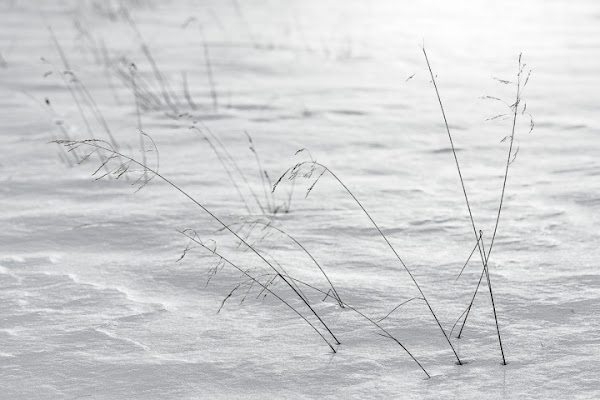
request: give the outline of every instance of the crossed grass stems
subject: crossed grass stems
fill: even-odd
[[[503,364],[506,364],[488,265],[501,215],[509,169],[518,151],[513,151],[517,116],[526,114],[526,104],[521,108],[521,95],[529,79],[529,74],[523,80],[524,66],[519,55],[517,83],[499,80],[502,84],[516,84],[515,102],[507,105],[513,120],[511,134],[502,140],[509,139],[509,147],[499,205],[492,238],[486,253],[483,238],[483,232],[476,227],[457,155],[439,91],[425,48],[422,49],[441,110],[474,234],[476,243],[467,261],[458,275],[458,279],[477,249],[481,258],[482,270],[470,302],[448,334],[444,329],[431,304],[411,271],[375,221],[352,192],[335,173],[326,166],[313,159],[308,150],[302,149],[296,152],[308,154],[310,160],[298,163],[284,172],[273,185],[263,166],[251,136],[246,132],[250,150],[254,155],[260,177],[264,196],[258,196],[243,171],[218,137],[202,122],[196,119],[190,128],[207,142],[219,160],[248,213],[252,214],[252,210],[235,176],[241,179],[262,214],[268,217],[267,222],[258,219],[248,222],[228,224],[159,172],[159,153],[154,141],[142,130],[141,113],[143,101],[153,97],[140,94],[140,81],[135,64],[129,64],[129,83],[134,94],[142,160],[137,160],[122,153],[91,95],[70,69],[66,57],[52,31],[53,39],[67,72],[60,74],[64,78],[66,74],[71,76],[71,85],[75,84],[75,90],[64,80],[84,117],[79,100],[83,99],[109,137],[109,141],[94,138],[87,122],[87,129],[92,138],[85,140],[73,140],[65,134],[65,138],[53,142],[63,145],[79,165],[95,154],[99,157],[100,165],[93,173],[97,180],[107,177],[119,178],[133,174],[139,176],[131,185],[137,185],[139,191],[156,177],[162,180],[191,201],[221,226],[219,230],[230,233],[239,244],[259,258],[270,272],[257,275],[231,261],[200,238],[194,230],[188,229],[178,231],[190,241],[180,259],[194,246],[201,247],[219,260],[213,274],[218,271],[218,267],[227,265],[239,271],[246,279],[234,287],[221,304],[221,308],[237,289],[248,286],[244,299],[255,285],[261,289],[258,296],[269,293],[294,312],[312,328],[334,353],[340,342],[333,332],[316,310],[304,290],[311,291],[333,300],[342,308],[353,311],[377,328],[382,336],[392,340],[401,347],[429,378],[430,376],[423,366],[404,345],[379,323],[385,319],[402,306],[414,300],[423,300],[459,364],[463,364],[450,339],[451,335],[458,323],[462,320],[462,325],[457,338],[461,337],[477,294],[485,276],[490,297]],[[317,176],[307,190],[306,197],[310,193],[322,176],[326,173],[333,177],[354,201],[371,222],[410,278],[420,295],[404,301],[395,307],[383,318],[375,320],[342,300],[332,281],[312,254],[296,239],[273,224],[271,218],[281,210],[286,212],[290,209],[293,187],[288,194],[288,200],[282,205],[276,205],[273,194],[282,180],[286,177],[293,182],[299,177],[310,179]],[[258,243],[251,243],[235,229],[235,224],[257,226],[274,231],[290,240],[307,255],[319,270],[330,286],[327,291],[291,276],[276,259],[258,247]],[[290,289],[317,322],[313,322],[288,301],[273,290],[276,282],[281,282]],[[146,45],[142,43],[142,50],[152,66],[157,80],[160,84],[165,103],[176,112],[175,103],[169,100],[169,91]],[[145,155],[152,151],[156,156],[156,167],[150,168]],[[152,149],[146,149],[146,142],[151,143]],[[504,117],[508,114],[502,114],[490,119]],[[487,95],[487,99],[502,100]],[[141,41],[141,36],[131,21]],[[188,103],[193,105],[187,94]],[[532,119],[530,133],[534,123]]]
[[[102,65],[116,101],[118,97],[110,77],[112,72],[130,89],[134,99],[140,150],[146,148],[142,116],[145,111],[165,111],[164,116],[177,121],[190,121],[189,130],[203,139],[217,158],[248,214],[275,215],[282,212],[286,213],[290,210],[294,187],[293,185],[283,200],[275,198],[271,189],[273,184],[267,171],[263,166],[259,153],[249,132],[244,130],[248,143],[248,147],[256,164],[256,171],[260,180],[262,194],[256,192],[249,176],[244,171],[217,135],[201,120],[192,115],[199,107],[190,96],[186,74],[182,72],[185,103],[178,97],[156,62],[149,46],[144,39],[136,24],[127,11],[123,9],[122,16],[134,33],[144,59],[151,68],[151,79],[140,73],[135,62],[124,56],[111,60],[103,40],[96,38],[80,24],[76,24],[77,28],[97,63]],[[100,134],[106,134],[113,149],[121,150],[121,146],[115,138],[107,122],[96,103],[91,93],[72,68],[66,53],[51,27],[47,28],[61,63],[57,65],[44,58],[41,61],[52,68],[44,74],[44,78],[52,75],[59,76],[71,96],[89,138],[94,139],[99,136],[94,127],[93,120],[100,128]],[[213,101],[212,111],[217,112],[217,90],[212,71],[213,67],[208,50],[208,45],[200,28],[200,35],[205,52],[205,59]],[[63,138],[70,140],[69,127],[66,121],[58,116],[50,101],[47,97],[42,107],[51,115]],[[59,153],[59,157],[68,167],[86,160],[75,148],[70,151]],[[103,155],[95,152],[105,171],[108,172]],[[143,165],[147,164],[146,151],[141,151]],[[190,22],[186,22],[182,28],[186,28]],[[142,180],[148,180],[145,172]],[[248,196],[254,201],[248,202]]]

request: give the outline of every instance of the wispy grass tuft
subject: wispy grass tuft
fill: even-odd
[[[348,187],[343,182],[340,178],[327,167],[313,159],[309,152],[305,149],[299,149],[296,154],[304,152],[308,154],[311,160],[298,163],[284,172],[279,178],[273,186],[273,191],[275,191],[278,185],[286,175],[291,180],[301,177],[310,179],[315,174],[319,174],[307,190],[306,196],[312,191],[316,184],[326,172],[334,178],[351,197],[367,217],[378,232],[408,275],[419,292],[422,298],[439,328],[443,334],[446,341],[450,347],[459,365],[462,363],[447,334],[441,324],[431,305],[418,282],[410,270],[386,236],[362,204]]]
[[[483,242],[483,232],[476,228],[463,177],[445,112],[434,74],[426,51],[423,45],[422,49],[441,110],[451,147],[465,200],[476,241],[476,246],[479,250],[483,268],[470,303],[454,325],[451,333],[460,319],[464,316],[463,324],[458,335],[460,339],[483,277],[486,277],[501,355],[503,364],[507,365],[503,346],[488,265],[499,223],[504,199],[509,168],[514,161],[519,150],[513,151],[517,117],[519,114],[524,115],[526,111],[526,103],[521,111],[519,111],[523,89],[530,79],[531,69],[522,84],[522,76],[525,66],[521,60],[521,54],[518,58],[518,70],[516,83],[507,80],[495,78],[500,83],[506,85],[516,84],[516,94],[514,103],[509,106],[513,117],[511,134],[503,139],[502,142],[509,138],[509,146],[498,210],[490,246],[486,254]],[[527,113],[530,118],[530,133],[534,126],[532,115]],[[505,116],[508,114],[499,114],[487,120],[494,120]],[[484,98],[499,101],[503,101],[496,97],[486,96]],[[459,275],[461,275],[473,253],[474,249]]]
[[[306,299],[302,296],[291,282],[274,266],[272,262],[268,261],[262,253],[250,244],[231,228],[219,217],[177,185],[160,173],[158,169],[158,163],[156,168],[152,168],[145,164],[129,156],[123,154],[118,151],[107,141],[95,139],[75,141],[59,140],[54,142],[65,146],[69,149],[89,148],[89,155],[99,152],[105,154],[105,162],[92,174],[95,175],[103,168],[108,168],[109,172],[99,176],[95,179],[101,179],[106,176],[113,175],[118,179],[125,174],[133,170],[138,174],[138,179],[133,183],[138,185],[138,190],[143,189],[153,178],[158,178],[169,185],[178,192],[192,202],[216,222],[243,244],[249,251],[253,253],[267,266],[292,290],[319,322],[322,327],[326,330],[337,346],[341,343],[326,323]],[[336,351],[332,344],[326,341],[330,348],[335,352]],[[153,142],[156,155],[158,161],[158,150]],[[148,174],[151,176],[145,181],[141,180]],[[116,161],[116,163],[109,167],[109,163]],[[149,135],[145,135],[150,139]]]
[[[527,104],[522,99],[523,92],[530,78],[532,70],[527,71],[527,75],[523,82],[523,74],[525,71],[526,64],[522,63],[522,53],[518,58],[518,63],[517,82],[512,82],[500,79],[500,82],[507,85],[513,84],[516,88],[515,101],[508,106],[512,113],[512,124],[511,133],[508,138],[509,144],[501,194],[493,234],[487,254],[482,261],[484,262],[484,267],[471,300],[466,310],[462,326],[458,336],[461,336],[465,326],[484,274],[487,279],[493,306],[494,303],[491,285],[489,279],[488,263],[496,236],[499,224],[504,201],[506,188],[510,165],[515,161],[518,152],[518,148],[513,152],[514,143],[517,119],[519,115],[524,115],[528,116],[530,124],[529,133],[534,129],[534,123],[532,115],[527,112]],[[499,339],[502,353],[503,363],[506,366],[506,361],[503,351],[500,336]],[[494,307],[494,318],[498,326],[497,317]],[[520,110],[520,106],[523,101],[523,106]],[[506,141],[506,137],[501,141]]]

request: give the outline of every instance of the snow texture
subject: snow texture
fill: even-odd
[[[600,178],[600,75],[600,3],[593,1],[325,1],[1,1],[0,8],[0,399],[332,398],[475,399],[600,399],[600,276],[599,268]],[[226,223],[282,273],[327,292],[330,286],[311,258],[292,240],[264,223],[285,231],[313,254],[344,302],[378,322],[400,303],[421,296],[407,273],[359,206],[328,172],[305,194],[323,170],[317,168],[310,178],[283,179],[271,196],[270,185],[295,163],[314,160],[328,167],[348,187],[374,219],[419,283],[464,364],[459,365],[424,301],[410,300],[379,324],[403,344],[431,375],[430,380],[398,344],[353,310],[298,282],[314,309],[341,342],[338,346],[280,276],[268,287],[318,327],[337,353],[301,318],[269,292],[180,233],[195,234],[211,248],[266,285],[274,275],[268,265],[192,201],[157,176],[137,192],[146,177],[134,165],[120,178],[91,176],[105,158],[99,151],[77,165],[92,149],[84,145],[73,152],[51,140],[111,139],[122,153],[156,167],[152,137],[160,155],[159,172]],[[422,50],[424,44],[446,113],[476,225],[488,249],[494,231],[509,147],[520,53],[523,79],[533,70],[521,97],[505,197],[488,269],[507,363],[503,366],[486,278],[482,283],[460,340],[451,328],[470,302],[483,268],[477,251],[456,280],[476,242],[433,83]],[[112,159],[106,168],[118,168],[119,159]],[[536,126],[530,134],[530,112]]]

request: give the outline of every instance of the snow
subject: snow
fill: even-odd
[[[268,1],[97,2],[93,1],[12,1],[0,4],[0,284],[0,397],[10,399],[61,398],[397,398],[592,399],[600,397],[600,275],[599,271],[600,125],[597,119],[600,57],[599,7],[596,2],[507,1],[493,5],[475,1],[434,2]],[[256,285],[234,289],[245,277],[227,264],[214,273],[217,259],[198,246],[178,261],[190,241],[178,231],[193,229],[203,241],[254,276],[270,272],[266,264],[181,193],[157,177],[138,192],[134,172],[128,178],[96,180],[97,156],[77,166],[61,147],[47,142],[69,135],[72,139],[108,138],[90,103],[77,91],[90,131],[69,91],[73,75],[86,86],[124,154],[140,159],[136,103],[130,83],[117,75],[116,66],[130,74],[129,62],[135,62],[137,80],[146,83],[161,105],[141,112],[142,129],[157,143],[162,174],[226,223],[241,227],[240,235],[283,266],[288,274],[327,292],[328,284],[311,259],[290,238],[251,222],[269,222],[296,238],[323,267],[343,301],[378,322],[401,302],[420,296],[404,269],[361,209],[330,174],[324,174],[305,198],[320,169],[310,179],[282,180],[270,203],[285,204],[293,187],[289,213],[262,213],[248,186],[265,206],[264,186],[246,132],[272,182],[298,162],[310,160],[308,153],[336,174],[368,210],[415,277],[448,333],[471,299],[482,269],[476,253],[458,281],[456,277],[476,244],[444,124],[421,48],[425,44],[451,129],[475,221],[488,247],[495,224],[502,185],[512,119],[485,120],[506,112],[506,106],[483,95],[514,103],[514,86],[497,80],[515,80],[520,52],[532,75],[522,95],[536,126],[530,134],[527,114],[520,115],[516,136],[517,157],[511,165],[499,227],[489,266],[507,366],[502,364],[488,289],[483,283],[462,337],[450,339],[464,365],[459,365],[423,301],[412,300],[379,323],[422,363],[430,379],[396,343],[351,309],[304,288],[315,309],[340,340],[335,353],[296,313]],[[249,213],[208,141],[190,126],[194,124],[215,144],[205,126],[223,143],[249,181],[249,186],[232,170]],[[127,10],[178,102],[169,108],[135,31],[122,10]],[[310,319],[310,312],[282,281],[269,288]],[[51,38],[54,33],[69,62],[66,68]],[[155,152],[147,152],[148,165],[155,167]],[[185,98],[184,71],[192,105]]]

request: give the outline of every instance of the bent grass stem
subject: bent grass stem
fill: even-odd
[[[381,336],[383,336],[393,340],[395,342],[404,350],[421,369],[427,376],[427,378],[432,378],[422,365],[403,344],[378,323],[379,321],[375,321],[354,307],[348,304],[343,302],[344,307],[349,309],[355,312],[386,334]],[[330,294],[309,284],[294,278],[290,277],[289,278],[312,289],[326,296],[324,298],[330,297],[338,301]]]
[[[340,343],[338,339],[313,308],[287,279],[282,275],[278,271],[270,262],[253,247],[240,236],[230,228],[223,221],[207,208],[174,183],[157,171],[145,165],[133,158],[123,154],[116,150],[106,141],[97,139],[95,140],[71,141],[63,140],[55,141],[55,143],[62,144],[66,146],[77,146],[86,145],[99,150],[105,151],[113,155],[127,160],[129,164],[134,164],[151,173],[169,185],[191,201],[222,226],[240,241],[263,261],[267,265],[277,273],[281,278],[296,294],[300,298],[333,338],[338,346]],[[118,169],[129,167],[123,165]],[[102,145],[108,145],[108,148]]]
[[[326,166],[313,160],[299,163],[285,171],[284,173],[275,184],[273,188],[273,191],[286,174],[291,171],[297,171],[304,165],[319,166],[329,173],[344,189],[354,200],[368,218],[384,240],[395,256],[400,262],[403,267],[408,274],[421,295],[429,310],[443,334],[445,338],[456,358],[459,365],[463,365],[449,338],[441,324],[432,307],[418,283],[411,272],[383,232],[362,204],[343,182]],[[309,190],[310,192],[316,183],[315,181]]]
[[[305,254],[309,257],[321,272],[329,284],[333,293],[333,298],[335,298],[339,305],[343,308],[343,303],[338,293],[329,277],[327,275],[322,267],[309,251],[296,239],[283,230],[269,223],[262,222],[257,220],[252,223],[253,224],[263,225],[265,228],[269,228],[275,230],[280,233],[287,237],[291,240],[303,250]],[[234,224],[229,225],[233,226]]]
[[[520,101],[521,79],[521,75],[523,68],[521,64],[521,55],[519,55],[519,67],[516,100],[513,106],[513,122],[509,148],[506,165],[501,196],[495,226],[487,256],[481,245],[479,248],[483,266],[482,276],[485,274],[487,280],[496,327],[497,335],[504,366],[506,363],[495,305],[488,266],[489,259],[498,228],[504,197],[509,168],[511,161],[518,110],[518,106]],[[425,48],[422,48],[440,106],[448,136],[450,141],[458,172],[469,213],[474,233],[477,240],[477,232],[470,207],[456,152],[439,92]],[[463,330],[482,280],[480,276],[475,292],[467,310],[465,317],[459,336],[461,335]]]
[[[210,248],[194,236],[189,235],[185,229],[184,231],[177,231],[189,239],[207,250],[218,257],[226,263],[239,271],[251,280],[262,287],[263,291],[267,291],[293,311],[299,316],[321,337],[334,353],[337,353],[334,347],[314,325],[302,314],[285,300],[269,288],[268,285],[261,282],[252,276],[245,270],[239,267],[235,264],[215,251],[216,250]],[[281,274],[277,272],[276,277],[278,276],[285,280]]]

